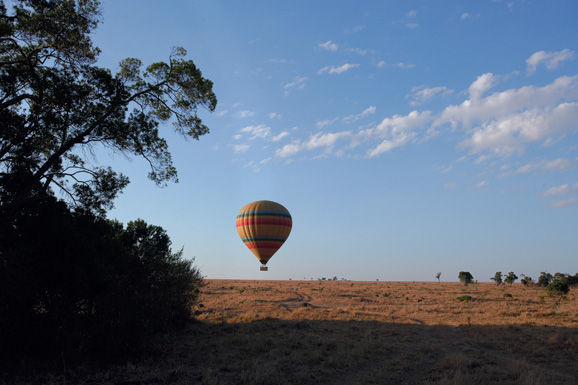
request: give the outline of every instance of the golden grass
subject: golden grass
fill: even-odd
[[[518,284],[498,287],[494,284],[482,283],[465,287],[458,283],[387,282],[207,280],[202,290],[199,304],[194,310],[197,320],[178,335],[167,336],[157,342],[155,354],[131,363],[102,370],[90,369],[53,377],[46,383],[125,384],[382,384],[576,384],[578,377],[578,306],[574,290],[564,299],[548,297],[540,287],[526,288]],[[471,301],[458,301],[462,296],[471,296]]]

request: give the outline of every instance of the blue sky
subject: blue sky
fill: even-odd
[[[103,21],[93,38],[102,51],[99,64],[114,69],[123,57],[140,57],[145,64],[167,59],[172,46],[182,46],[213,84],[219,102],[215,113],[200,112],[212,132],[198,141],[187,141],[163,125],[181,182],[161,189],[146,178],[147,166],[143,160],[106,152],[99,153],[99,162],[111,164],[132,180],[108,216],[125,222],[138,217],[167,229],[176,248],[183,248],[209,278],[278,279],[340,276],[357,280],[435,280],[435,272],[442,271],[442,280],[455,281],[459,270],[467,270],[484,282],[497,271],[523,273],[536,278],[540,271],[578,272],[578,39],[578,2],[499,1],[459,2],[229,2],[206,1],[103,1]],[[235,215],[246,203],[262,199],[277,201],[287,207],[293,217],[293,231],[285,244],[269,262],[270,272],[258,272],[259,263],[239,239],[235,227]]]

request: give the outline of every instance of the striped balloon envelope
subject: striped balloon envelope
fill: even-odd
[[[242,240],[245,244],[258,259],[262,263],[261,270],[266,272],[267,268],[266,265],[269,260],[283,244],[290,234],[292,226],[292,219],[290,214],[286,208],[280,204],[272,201],[263,200],[250,203],[242,208],[236,218],[236,225],[237,231]]]

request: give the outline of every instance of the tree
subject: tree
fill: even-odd
[[[514,274],[516,273],[510,272],[509,272],[505,278],[505,282],[510,284],[511,286],[518,278],[518,276]]]
[[[472,282],[474,277],[473,277],[471,273],[469,272],[460,271],[458,275],[459,281],[465,284],[466,286]]]
[[[186,52],[184,48],[174,48],[167,62],[154,63],[143,69],[140,59],[128,58],[120,61],[120,70],[114,74],[109,70],[95,65],[100,50],[93,45],[90,35],[99,22],[99,2],[95,0],[72,1],[18,0],[10,14],[0,2],[0,122],[0,194],[4,216],[15,213],[38,194],[60,191],[72,206],[87,209],[102,216],[128,182],[128,178],[107,167],[90,163],[78,155],[97,146],[144,158],[150,167],[149,178],[160,185],[178,180],[166,142],[159,134],[159,123],[172,120],[176,130],[185,136],[197,139],[210,131],[197,114],[199,106],[214,111],[217,101],[210,80],[205,79],[192,60],[185,60]]]
[[[553,280],[553,276],[549,273],[543,272],[541,272],[539,277],[538,280],[538,285],[543,287],[547,287],[552,281]]]
[[[553,280],[552,282],[547,285],[545,289],[551,296],[555,294],[562,296],[563,295],[568,293],[569,291],[569,286],[567,283],[560,280]]]
[[[441,272],[437,272],[435,276],[438,281],[439,282],[440,282]]]
[[[492,280],[494,280],[497,285],[499,285],[503,282],[502,277],[502,272],[496,272],[493,278],[489,278]]]
[[[523,274],[521,274],[521,283],[525,286],[529,286],[533,283],[533,279],[530,277]]]

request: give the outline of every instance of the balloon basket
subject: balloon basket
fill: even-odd
[[[260,266],[260,271],[268,271],[268,267],[264,265]]]

